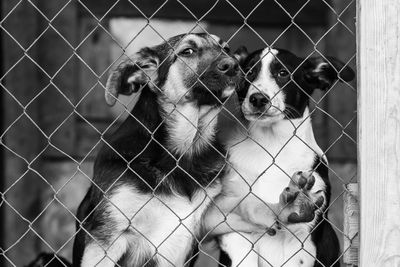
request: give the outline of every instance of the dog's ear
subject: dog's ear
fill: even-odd
[[[348,82],[354,79],[355,75],[354,71],[349,67],[339,60],[333,57],[326,57],[326,59],[321,57],[317,57],[315,58],[311,58],[306,61],[304,67],[305,71],[304,73],[306,82],[310,85],[312,89],[319,89],[323,90],[327,89],[337,80],[344,81]]]
[[[110,75],[107,81],[106,86],[105,98],[108,105],[113,106],[118,98],[119,94],[130,95],[137,92],[143,87],[147,86],[151,89],[155,86],[151,81],[155,81],[157,77],[157,70],[159,62],[159,59],[154,51],[150,48],[144,48],[133,56],[119,64],[119,65]]]
[[[241,46],[234,52],[233,57],[237,59],[239,63],[239,65],[242,65],[248,56],[249,54],[247,48],[245,46]]]

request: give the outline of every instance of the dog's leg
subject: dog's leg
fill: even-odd
[[[128,241],[123,235],[118,237],[118,236],[110,240],[114,240],[111,245],[107,246],[107,245],[102,246],[98,243],[94,241],[87,245],[84,251],[84,254],[82,260],[81,267],[90,267],[94,266],[101,267],[114,267],[116,264],[126,252],[128,248]]]
[[[207,210],[207,215],[204,220],[204,228],[207,234],[211,233],[212,236],[220,235],[228,233],[235,231],[246,232],[252,232],[260,229],[260,226],[255,225],[250,223],[242,218],[242,216],[232,212],[225,215],[221,213],[219,209],[212,207],[208,212]]]
[[[263,228],[267,229],[275,225],[276,215],[280,208],[280,204],[271,204],[262,202],[260,199],[253,195],[249,195],[244,197],[230,196],[222,196],[215,200],[215,205],[209,208],[206,215],[203,223],[206,231],[212,231],[212,234],[219,235],[235,231],[244,232],[250,232],[259,231]]]

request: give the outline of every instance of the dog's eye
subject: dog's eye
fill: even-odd
[[[280,70],[278,73],[278,77],[283,78],[287,78],[290,74],[287,70],[283,69],[284,70]]]
[[[179,55],[184,56],[189,56],[193,54],[195,52],[194,49],[190,48],[187,48],[183,50],[179,53]]]
[[[227,53],[230,53],[230,48],[228,46],[224,46],[226,47],[223,47],[223,51]]]

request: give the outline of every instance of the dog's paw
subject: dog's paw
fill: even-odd
[[[293,174],[291,181],[292,186],[296,186],[296,185],[300,188],[302,193],[313,203],[315,208],[317,209],[322,207],[325,202],[325,191],[320,188],[322,186],[314,186],[316,183],[316,179],[314,175],[312,174],[315,172],[311,171],[303,172],[300,171]]]
[[[315,211],[323,206],[325,200],[323,191],[311,192],[315,183],[315,178],[311,172],[297,172],[293,175],[289,186],[284,189],[280,196],[280,211],[278,215],[279,221],[283,223],[300,223],[309,222],[313,220],[315,216]]]

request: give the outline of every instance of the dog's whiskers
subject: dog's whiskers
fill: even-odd
[[[285,110],[283,112],[285,116],[289,119],[290,119],[294,118],[298,116],[299,117],[301,117],[300,111],[299,113],[293,106],[286,104]]]

